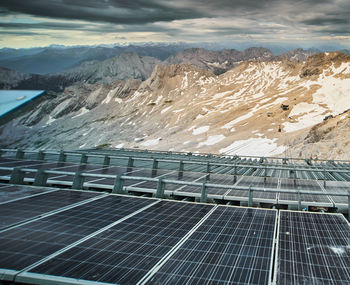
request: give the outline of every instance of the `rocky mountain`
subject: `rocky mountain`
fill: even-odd
[[[31,75],[22,73],[17,71],[12,70],[5,68],[0,67],[0,79],[1,77],[0,84],[0,89],[9,89],[17,85],[18,85],[19,82],[27,79],[31,77]]]
[[[150,76],[155,66],[161,62],[156,58],[145,56],[140,56],[135,53],[121,53],[115,57],[102,61],[87,61],[76,67],[68,70],[64,72],[50,75],[26,74],[4,68],[0,68],[0,88],[5,89],[24,89],[43,90],[57,92],[63,91],[66,87],[76,83],[84,82],[91,83],[100,83],[111,84],[117,80],[137,79],[144,80]]]
[[[304,50],[300,48],[297,49],[279,54],[278,58],[283,59],[288,59],[292,61],[305,61],[310,56],[316,54],[316,52],[312,50]]]
[[[340,53],[333,52],[313,55],[304,62],[287,60],[245,61],[236,67],[218,76],[209,71],[197,68],[187,64],[175,64],[168,66],[157,65],[149,79],[142,82],[138,80],[117,81],[112,84],[90,83],[75,84],[67,88],[53,100],[42,102],[33,110],[0,127],[0,147],[53,148],[64,148],[75,149],[108,145],[112,147],[125,147],[198,152],[209,152],[226,154],[261,155],[294,155],[304,157],[349,158],[350,141],[340,133],[347,130],[350,105],[348,98],[350,91],[350,56]],[[331,127],[338,124],[339,129]],[[332,146],[332,157],[329,150]]]
[[[182,64],[184,63],[189,64],[200,69],[210,70],[211,71],[218,75],[238,65],[240,62],[248,60],[256,61],[263,60],[270,60],[274,59],[273,53],[269,50],[265,48],[259,48],[254,47],[246,49],[242,52],[234,49],[226,49],[219,51],[211,51],[201,48],[196,48],[186,49],[177,53],[177,54],[171,56],[162,63],[166,65],[175,64]]]
[[[43,48],[21,49],[0,49],[0,66],[22,72],[23,73],[27,73],[43,75],[62,72],[64,70],[75,67],[86,61],[102,61],[116,56],[122,53],[136,53],[142,56],[150,56],[163,60],[170,56],[170,55],[184,49],[188,46],[186,44],[156,44],[138,45],[116,46],[75,46],[71,47],[57,46],[52,46]]]
[[[156,58],[147,56],[141,56],[136,53],[122,53],[114,57],[103,61],[87,61],[76,67],[59,74],[74,82],[83,81],[91,83],[101,82],[102,83],[110,84],[118,80],[124,80],[130,78],[144,80],[150,76],[155,66],[160,63],[160,60]]]

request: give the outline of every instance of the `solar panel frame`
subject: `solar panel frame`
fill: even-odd
[[[115,195],[111,194],[98,196],[95,200],[43,217],[16,226],[5,230],[0,233],[0,268],[17,273],[47,257],[92,234],[99,231],[103,227],[113,224],[122,219],[127,215],[131,215],[139,210],[160,201],[157,199],[132,197],[124,195]],[[106,203],[110,206],[106,208]],[[120,203],[115,203],[120,200]],[[117,204],[120,207],[116,208]],[[21,246],[24,251],[21,251]]]
[[[305,215],[322,217],[339,217],[339,219],[343,221],[344,227],[348,233],[342,232],[340,238],[334,238],[328,234],[329,235],[324,239],[331,241],[340,241],[348,247],[350,239],[350,224],[341,213],[322,213],[280,210],[279,213],[279,218],[277,234],[277,242],[275,260],[275,269],[273,281],[275,285],[286,284],[298,284],[299,280],[303,284],[317,285],[322,284],[336,285],[350,284],[350,271],[348,270],[350,262],[350,250],[339,248],[335,244],[333,250],[330,245],[325,245],[328,247],[328,251],[333,251],[333,257],[331,261],[337,269],[337,273],[331,273],[327,264],[326,268],[323,263],[325,259],[324,249],[322,249],[323,243],[319,244],[319,249],[316,247],[305,246],[310,244],[303,242],[296,243],[299,245],[306,245],[303,247],[297,251],[292,249],[290,253],[294,253],[294,257],[299,257],[306,255],[307,264],[302,262],[300,266],[293,266],[290,275],[294,279],[279,282],[279,277],[281,266],[279,263],[281,259],[280,255],[281,245],[281,225],[282,221],[281,216],[285,213],[300,215]],[[339,264],[335,265],[336,259],[335,261],[334,256],[340,256],[345,253],[347,256],[348,263],[344,263],[342,269],[345,269],[340,273],[347,273],[347,280],[336,279],[340,277]],[[300,271],[300,270],[307,273],[311,271],[317,274],[323,274],[327,271],[332,278],[325,278],[317,279],[317,276],[303,275],[297,274],[295,271],[296,267]],[[310,261],[311,256],[307,254],[304,254],[315,248],[316,259],[320,264],[312,268]],[[308,227],[301,228],[303,231],[311,233],[307,236],[301,236],[305,239],[309,239],[312,238],[312,225],[320,225],[319,220],[318,223],[308,223]],[[313,235],[319,242],[323,238],[321,232],[317,231]],[[334,221],[329,223],[329,225],[341,228],[341,224],[337,223]],[[291,237],[294,245],[293,233],[292,235],[289,231],[284,233]],[[321,225],[323,233],[325,225]],[[328,233],[328,228],[326,232]]]
[[[113,283],[123,281],[134,283],[146,273],[149,268],[169,252],[169,250],[185,237],[188,232],[205,217],[205,215],[216,206],[206,204],[196,204],[184,202],[173,202],[164,200],[140,213],[110,228],[108,232],[103,232],[93,237],[57,256],[52,259],[33,268],[29,269],[30,273],[36,273],[42,276],[47,274],[72,278],[77,278],[73,274],[78,274],[80,269],[85,266],[84,270],[87,270],[81,277],[88,275],[93,272],[95,267],[99,267],[99,272],[104,270],[101,266],[105,266],[104,273],[100,276],[95,276],[97,282],[110,282],[114,278]],[[109,271],[112,267],[119,272],[119,276],[113,276],[117,273]],[[147,218],[152,216],[159,208],[163,209],[151,219]],[[130,264],[139,264],[137,268],[129,268]],[[168,207],[174,207],[175,212],[169,211]],[[64,262],[68,263],[69,272],[67,271]],[[169,219],[160,219],[161,216],[169,217]],[[138,243],[142,244],[142,246],[135,246]],[[133,247],[129,246],[133,243],[136,243]],[[78,272],[74,273],[75,268]],[[155,230],[159,228],[159,232]],[[166,232],[170,230],[170,234]],[[101,249],[105,249],[102,253]]]
[[[240,268],[233,265],[229,279],[223,277],[222,281],[208,276],[204,280],[198,276],[199,272],[202,276],[210,271],[212,277],[215,272],[222,276],[222,271],[229,273],[231,266],[221,264],[221,262],[228,262],[227,257],[232,255],[235,243],[222,242],[228,238],[230,242],[236,240],[238,235],[242,230],[241,226],[234,227],[234,232],[230,234],[231,227],[223,227],[231,221],[235,221],[234,215],[239,215],[239,212],[253,211],[257,216],[259,212],[274,213],[274,220],[270,225],[272,229],[270,239],[269,264],[265,268],[268,273],[265,277],[265,283],[261,283],[261,279],[256,283],[249,282],[249,284],[270,284],[272,278],[273,256],[275,244],[277,214],[277,210],[261,209],[256,209],[243,207],[225,206],[218,206],[214,211],[167,261],[163,263],[138,284],[164,284],[168,283],[175,284],[202,284],[206,283],[215,284],[248,284],[246,278],[244,282],[234,283],[230,278],[233,278],[233,270]],[[233,264],[238,265],[240,260],[246,255],[241,254],[243,250],[247,250],[242,244],[249,244],[248,231],[240,248],[237,248],[237,257]],[[262,248],[257,246],[262,243],[262,236],[259,236],[258,243],[255,250],[254,256]],[[252,274],[248,279],[257,272],[256,266],[252,266],[250,272]],[[246,217],[242,214],[239,224],[244,223]],[[230,219],[225,220],[225,214],[229,215],[230,210],[232,211]],[[222,236],[215,232],[216,227],[222,233],[226,233]],[[224,266],[227,270],[214,270],[221,267]],[[219,252],[224,246],[226,251]],[[197,266],[191,270],[190,265]],[[263,232],[263,227],[261,224],[261,235]],[[157,279],[157,275],[164,277]],[[201,270],[202,266],[206,269]],[[166,271],[161,273],[162,269]],[[253,220],[250,225],[254,224]],[[226,257],[224,252],[228,254]],[[189,260],[190,264],[186,264]],[[265,215],[264,220],[267,219]],[[213,251],[210,249],[217,249]],[[180,271],[182,273],[175,273]]]
[[[100,196],[104,195],[96,192],[61,190],[54,190],[56,191],[45,192],[40,195],[31,196],[6,203],[0,205],[1,222],[0,223],[0,230],[11,227],[19,223],[34,219],[37,217],[63,209]]]

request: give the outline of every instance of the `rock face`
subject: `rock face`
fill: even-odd
[[[304,50],[300,48],[294,50],[282,53],[277,57],[281,59],[286,59],[299,62],[299,61],[303,61],[307,60],[307,58],[315,54],[316,54],[316,52],[309,50]]]
[[[188,64],[157,65],[150,76],[145,80],[117,80],[111,84],[95,83],[77,83],[66,88],[54,98],[41,103],[36,109],[23,115],[0,127],[0,147],[47,148],[59,148],[76,149],[107,144],[113,147],[131,147],[166,150],[266,156],[280,155],[307,156],[316,155],[320,158],[343,158],[350,153],[350,140],[339,131],[348,132],[350,102],[347,97],[350,92],[350,56],[335,53],[319,54],[309,57],[307,61],[271,60],[244,61],[234,68],[218,76],[207,70],[200,69]],[[336,150],[342,148],[342,152],[334,151],[330,157],[329,147]],[[282,104],[290,106],[287,111],[280,108]]]
[[[85,62],[78,66],[59,74],[75,82],[80,81],[84,81],[90,83],[94,83],[99,82],[107,84],[111,84],[117,80],[125,80],[131,78],[142,80],[148,78],[157,64],[160,64],[160,60],[147,56],[140,56],[135,53],[124,53],[104,61],[91,61]]]
[[[163,63],[167,65],[172,64],[179,64],[186,63],[201,69],[209,70],[215,73],[215,74],[219,74],[238,65],[240,62],[250,60],[254,61],[263,60],[270,60],[274,59],[274,56],[270,50],[263,48],[257,48],[253,47],[245,50],[242,52],[234,49],[217,51],[211,51],[200,48],[195,48],[183,50],[176,54],[171,56],[165,61]]]
[[[160,63],[160,60],[152,57],[144,56],[140,56],[135,53],[124,53],[104,61],[92,61],[86,62],[76,67],[65,72],[52,75],[25,74],[4,68],[0,69],[0,73],[2,76],[0,79],[0,87],[4,89],[37,89],[58,92],[62,92],[66,87],[76,83],[84,82],[89,83],[98,83],[111,84],[118,80],[136,79],[140,80],[144,80],[150,76],[155,66]]]
[[[9,89],[18,85],[19,82],[29,78],[31,77],[30,75],[26,74],[16,71],[5,68],[0,67],[0,79],[1,77],[0,84],[0,89]]]

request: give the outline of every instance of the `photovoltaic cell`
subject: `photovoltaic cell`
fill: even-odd
[[[269,280],[271,269],[275,227],[276,215],[277,211],[267,210],[259,210],[248,208],[240,208],[219,206],[208,218],[155,274],[148,282],[150,284],[260,284],[269,284]]]
[[[31,272],[59,276],[105,282],[124,284],[135,284],[140,279],[165,255],[171,250],[173,246],[183,238],[208,212],[214,206],[208,205],[163,201],[155,205],[113,227],[106,231],[63,253],[31,270]]]
[[[30,265],[76,241],[116,221],[121,218],[130,214],[139,209],[154,202],[154,199],[144,199],[111,195],[107,197],[90,202],[70,209],[8,230],[0,233],[0,268],[6,269],[21,270]]]
[[[5,184],[0,184],[0,203],[4,203],[12,200],[22,198],[33,195],[41,193],[44,193],[54,189],[39,187],[34,187],[19,185],[18,186]]]
[[[335,285],[336,284],[350,284],[350,227],[348,223],[341,214],[322,214],[298,212],[281,211],[279,222],[279,235],[277,265],[276,264],[277,272],[276,284],[308,284],[312,285],[325,284]]]
[[[20,222],[24,221],[29,219],[66,206],[100,195],[100,194],[91,192],[73,191],[58,190],[56,191],[19,200],[0,205],[0,229],[11,225]],[[24,188],[27,186],[21,186]]]

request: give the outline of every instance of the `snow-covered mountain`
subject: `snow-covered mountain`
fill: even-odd
[[[142,82],[138,80],[116,81],[112,84],[95,84],[83,83],[72,85],[54,99],[42,103],[33,111],[13,120],[0,128],[0,141],[2,147],[67,148],[83,148],[109,144],[113,147],[134,147],[152,149],[199,152],[210,152],[226,154],[263,155],[279,155],[314,156],[332,158],[349,158],[349,142],[337,132],[332,134],[333,138],[331,150],[320,146],[327,142],[327,134],[334,132],[327,129],[328,124],[340,124],[345,131],[350,121],[347,111],[350,107],[350,56],[340,53],[333,52],[313,55],[305,61],[298,62],[289,60],[245,61],[238,66],[218,76],[209,71],[197,68],[187,64],[157,65],[148,79]],[[337,138],[344,140],[342,144],[337,144]],[[318,148],[312,147],[317,142]]]

